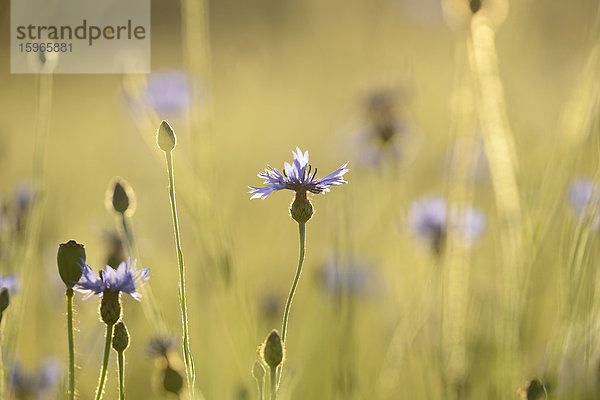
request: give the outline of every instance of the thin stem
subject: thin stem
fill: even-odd
[[[178,258],[179,274],[179,291],[180,305],[182,316],[183,340],[183,350],[186,369],[186,377],[190,398],[194,400],[194,391],[195,371],[189,341],[189,334],[185,285],[185,275],[183,255],[181,247],[180,236],[175,196],[173,166],[172,153],[166,151],[166,156],[169,180],[169,193],[172,212],[176,249]]]
[[[118,355],[118,362],[119,384],[119,388],[120,400],[124,400],[125,399],[124,386],[124,352],[119,350]]]
[[[142,304],[143,309],[146,316],[150,321],[155,331],[161,334],[165,334],[167,330],[161,311],[158,306],[155,298],[152,292],[150,284],[146,283],[145,285],[140,286],[139,290],[145,300]],[[139,262],[140,260],[134,244],[134,235],[126,216],[124,214],[120,214],[120,218],[124,237],[128,255],[131,259],[135,259]]]
[[[74,343],[73,320],[73,299],[74,293],[72,288],[67,288],[66,292],[67,302],[67,324],[68,336],[69,358],[69,400],[75,400],[75,372],[74,349]]]
[[[105,345],[103,362],[99,379],[98,387],[97,387],[95,399],[100,400],[102,397],[104,390],[105,383],[108,366],[109,357],[113,333],[113,325],[107,325],[106,334],[106,338]]]
[[[277,392],[277,385],[276,368],[270,368],[270,384],[271,382],[270,391],[270,400],[276,400]]]
[[[282,328],[282,341],[285,346],[286,341],[289,314],[294,295],[298,284],[302,269],[304,259],[305,251],[305,223],[299,223],[299,255],[298,264],[293,282],[287,299],[285,308],[284,312]],[[278,368],[279,381],[281,378],[282,363]]]

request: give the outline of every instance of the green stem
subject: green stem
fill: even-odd
[[[182,316],[183,340],[183,349],[186,372],[186,377],[190,398],[194,400],[194,391],[195,371],[189,341],[189,334],[185,285],[185,275],[183,255],[181,247],[180,236],[175,196],[173,167],[172,152],[166,152],[166,156],[169,180],[169,193],[172,212],[176,249],[178,258],[179,274],[179,291],[180,305]]]
[[[123,350],[118,352],[118,356],[119,388],[120,400],[124,400],[125,399],[124,386],[124,354]]]
[[[69,358],[69,400],[75,400],[75,372],[74,349],[74,342],[73,319],[73,299],[74,293],[72,288],[67,288],[66,292],[67,302],[67,324],[68,336]]]
[[[287,333],[287,329],[289,317],[289,314],[294,295],[298,284],[302,269],[304,259],[305,251],[305,223],[299,223],[299,255],[298,264],[293,282],[287,299],[285,308],[284,312],[282,328],[282,341],[285,347]],[[281,378],[281,371],[283,366],[283,362],[278,368],[278,373],[279,377],[278,382]]]
[[[106,334],[106,339],[104,353],[103,362],[99,379],[98,387],[97,387],[95,399],[100,400],[102,397],[104,390],[105,383],[108,366],[109,357],[113,333],[113,325],[107,325]]]
[[[158,306],[155,298],[152,292],[150,284],[147,283],[139,288],[140,292],[145,299],[142,305],[145,314],[152,324],[156,332],[163,335],[167,332],[163,316]],[[138,255],[134,245],[134,235],[126,216],[124,214],[120,214],[122,228],[128,255],[133,260],[140,262],[140,258]]]
[[[276,400],[277,392],[277,385],[276,368],[270,368],[270,380],[271,385],[270,387],[271,392],[270,390],[271,397],[270,395],[270,400]]]

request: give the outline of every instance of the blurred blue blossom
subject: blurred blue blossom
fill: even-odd
[[[11,294],[18,290],[19,287],[18,282],[16,275],[12,275],[2,276],[0,274],[0,289],[6,288]]]
[[[53,397],[52,395],[60,377],[61,371],[59,362],[52,358],[47,358],[41,362],[39,369],[34,373],[29,373],[23,370],[20,364],[16,361],[13,365],[9,376],[10,382],[9,382],[11,390],[17,399],[49,399]]]
[[[593,216],[592,225],[592,229],[598,229],[600,226],[600,215],[598,215],[598,208],[600,205],[600,189],[597,184],[587,179],[580,178],[573,181],[568,190],[568,198],[573,208],[580,216],[582,218]]]
[[[293,152],[293,164],[285,162],[283,174],[276,169],[270,166],[263,172],[261,172],[257,175],[264,180],[264,187],[255,187],[249,186],[250,190],[249,193],[254,195],[250,199],[259,198],[264,199],[272,193],[279,190],[286,189],[292,190],[298,193],[306,193],[307,191],[317,194],[329,191],[329,187],[348,183],[343,179],[343,175],[349,170],[346,168],[348,161],[336,170],[323,178],[316,178],[317,169],[312,170],[312,166],[309,165],[309,156],[308,151],[303,153],[297,146],[296,152]]]
[[[149,104],[156,112],[162,116],[173,116],[185,114],[190,104],[190,81],[184,70],[166,70],[164,71],[156,72],[148,75],[146,83],[145,96]]]
[[[135,260],[133,263],[127,262],[121,262],[116,270],[109,266],[99,272],[99,276],[96,276],[94,272],[90,266],[85,263],[82,267],[82,276],[79,282],[73,288],[85,294],[84,299],[94,295],[102,296],[105,291],[118,292],[124,292],[139,301],[142,295],[136,289],[150,278],[149,269],[142,269],[135,272]]]
[[[330,256],[325,262],[321,270],[321,279],[323,287],[328,294],[335,296],[343,294],[354,296],[366,295],[373,279],[372,272],[367,263],[353,258],[345,262],[334,256]]]
[[[457,234],[468,244],[472,243],[482,235],[485,229],[486,223],[485,216],[479,211],[470,207],[463,209],[461,213],[457,214],[454,210],[449,210],[445,199],[441,197],[426,197],[412,203],[410,214],[410,225],[417,239],[425,243],[439,254],[443,249],[449,225],[456,230]]]

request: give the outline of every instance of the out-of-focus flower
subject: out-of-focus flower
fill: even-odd
[[[449,226],[459,235],[466,244],[470,244],[480,237],[485,230],[486,222],[484,215],[476,209],[469,207],[465,208],[459,213],[453,210],[449,210],[445,199],[441,197],[426,197],[412,203],[410,214],[410,225],[417,239],[425,243],[433,249],[438,255],[443,249]]]
[[[170,352],[175,349],[176,345],[176,341],[172,337],[164,335],[152,337],[148,344],[147,350],[150,355],[156,357],[163,357],[167,359]]]
[[[18,282],[16,275],[12,275],[2,276],[0,274],[0,289],[6,289],[12,294],[16,291],[17,291],[19,287]]]
[[[357,147],[356,151],[359,161],[371,165],[378,165],[387,160],[394,162],[399,161],[403,155],[404,139],[410,131],[408,124],[402,114],[401,109],[402,99],[406,95],[396,90],[385,89],[376,91],[367,98],[364,107],[364,117],[365,121],[363,127],[359,130],[356,143]]]
[[[305,194],[309,192],[317,194],[329,191],[329,187],[348,183],[343,179],[343,175],[349,171],[346,168],[348,161],[336,170],[323,178],[317,178],[317,169],[312,170],[312,166],[309,163],[309,156],[308,151],[303,153],[297,146],[296,152],[293,152],[293,160],[292,164],[285,162],[284,167],[283,174],[275,168],[269,166],[265,171],[258,174],[259,178],[264,179],[264,187],[248,187],[251,189],[249,193],[254,195],[250,199],[259,198],[264,199],[274,192],[279,190],[286,189]]]
[[[108,248],[106,265],[108,265],[115,269],[122,263],[126,261],[125,251],[123,242],[121,238],[117,232],[106,232],[105,236],[105,240],[107,248]]]
[[[154,73],[148,75],[146,85],[146,93],[147,99],[152,108],[156,110],[161,115],[175,115],[184,113],[188,108],[190,100],[190,81],[184,70],[168,70]]]
[[[82,274],[81,278],[74,288],[76,290],[86,294],[84,299],[94,295],[103,296],[105,290],[114,293],[125,293],[139,301],[142,295],[136,289],[150,278],[149,269],[142,269],[135,272],[135,260],[133,263],[127,262],[122,262],[116,270],[109,266],[107,266],[101,271],[97,277],[90,266],[85,263],[82,267]]]
[[[51,398],[60,376],[61,372],[60,365],[56,359],[48,358],[41,362],[39,369],[35,373],[31,373],[24,371],[18,362],[14,363],[9,377],[11,390],[17,399],[34,399],[38,400]]]
[[[598,213],[600,205],[600,187],[595,183],[587,179],[580,178],[573,181],[568,190],[568,198],[574,210],[578,213],[581,218],[592,218],[592,229],[597,230],[600,226],[600,216]]]
[[[336,296],[346,294],[353,296],[359,296],[367,293],[372,282],[372,272],[367,263],[361,261],[353,258],[345,262],[341,261],[338,257],[330,256],[324,264],[320,272],[323,287],[328,295]]]

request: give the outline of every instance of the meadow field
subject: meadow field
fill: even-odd
[[[347,0],[219,0],[152,0],[151,74],[51,74],[53,58],[36,58],[41,74],[10,74],[10,14],[7,0],[0,5],[0,399],[96,399],[105,349],[121,318],[130,334],[128,348],[119,352],[109,348],[104,399],[276,400],[283,400],[502,399],[600,399],[600,2],[593,0]],[[90,267],[73,289],[74,372],[70,373],[67,296],[76,281],[63,278],[66,267],[79,278],[83,260]],[[98,311],[121,293],[122,310],[110,324]],[[85,245],[85,258],[62,259],[61,250],[82,249],[69,240]],[[124,355],[124,391],[119,387],[118,354]],[[297,283],[292,303],[288,298],[292,282]],[[185,270],[185,293],[179,279]]]

